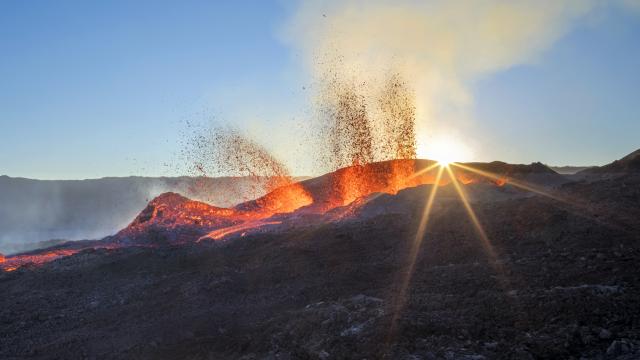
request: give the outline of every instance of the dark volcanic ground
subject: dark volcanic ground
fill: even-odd
[[[495,258],[488,254],[450,184],[440,189],[405,298],[402,289],[418,222],[431,186],[422,186],[377,198],[357,211],[361,215],[348,221],[305,226],[298,225],[273,233],[258,233],[220,243],[208,242],[187,245],[90,250],[40,266],[0,274],[0,359],[150,358],[163,359],[636,359],[640,358],[640,178],[637,172],[564,184],[557,191],[568,203],[537,195],[523,195],[508,185],[496,190],[481,184],[466,186],[474,199],[472,203],[493,247]],[[499,192],[501,196],[482,196],[489,191]]]

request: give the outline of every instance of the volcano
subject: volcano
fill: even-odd
[[[282,186],[257,199],[241,203],[231,208],[218,207],[199,201],[192,200],[173,192],[164,193],[150,201],[129,225],[114,235],[95,241],[69,242],[49,248],[9,257],[2,266],[6,269],[14,270],[19,266],[30,264],[41,264],[87,248],[111,248],[133,246],[157,246],[198,242],[204,240],[222,240],[267,228],[280,231],[288,227],[317,223],[344,220],[356,213],[376,212],[370,202],[383,194],[394,195],[404,190],[437,182],[449,192],[453,191],[450,178],[443,177],[436,179],[438,163],[430,160],[393,160],[346,167],[322,176]],[[509,181],[524,181],[536,184],[542,188],[554,188],[568,180],[542,164],[516,165],[499,162],[486,163],[471,163],[455,170],[455,178],[462,184],[486,188],[502,188],[501,193],[519,193],[510,186]],[[488,177],[482,173],[494,174]],[[519,196],[527,196],[522,191]]]
[[[615,176],[565,177],[539,163],[520,165],[501,163],[455,163],[446,167],[430,160],[396,160],[346,167],[322,176],[282,186],[261,197],[230,207],[218,207],[169,192],[154,198],[126,228],[101,240],[70,242],[45,249],[5,257],[0,260],[0,358],[72,358],[78,355],[97,358],[334,359],[355,358],[441,358],[464,359],[513,358],[634,358],[640,355],[640,312],[637,306],[640,288],[635,265],[640,259],[640,174],[628,166],[619,167]]]

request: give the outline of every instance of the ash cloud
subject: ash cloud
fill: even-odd
[[[473,82],[487,75],[519,64],[535,62],[540,55],[573,26],[574,21],[607,4],[594,0],[528,0],[514,1],[484,0],[386,1],[382,0],[364,1],[352,1],[305,2],[300,4],[285,29],[285,39],[304,56],[305,66],[321,84],[328,77],[336,77],[349,84],[365,85],[360,88],[360,93],[366,101],[363,105],[374,128],[383,128],[384,115],[375,104],[387,85],[389,74],[396,74],[408,82],[406,87],[415,93],[415,129],[418,143],[424,144],[426,136],[441,127],[451,128],[462,127],[470,120],[473,98],[470,89]],[[636,3],[632,0],[618,3]]]

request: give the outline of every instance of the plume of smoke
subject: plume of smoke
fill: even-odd
[[[366,100],[359,107],[367,109],[372,128],[377,128],[380,122],[401,125],[408,119],[416,117],[416,128],[405,128],[409,136],[412,130],[419,134],[418,142],[424,142],[427,128],[432,131],[446,121],[448,128],[464,126],[470,118],[469,113],[473,100],[469,88],[474,81],[488,74],[520,64],[535,61],[540,54],[568,30],[573,20],[587,13],[600,3],[596,0],[517,0],[513,1],[491,0],[434,0],[430,1],[402,0],[398,1],[376,0],[363,1],[347,0],[322,2],[302,2],[286,28],[286,38],[305,55],[309,69],[322,83],[326,77],[342,79],[344,83],[367,84],[366,90],[360,89],[358,94]],[[376,94],[386,94],[377,115],[373,110]],[[408,157],[412,154],[410,143],[404,150],[398,152],[393,156]],[[415,90],[415,107],[405,89]],[[397,74],[397,78],[389,80],[385,74]],[[403,84],[395,94],[393,84]],[[390,100],[403,95],[402,102]],[[395,144],[385,144],[386,150]]]

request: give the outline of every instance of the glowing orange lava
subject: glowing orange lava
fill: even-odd
[[[151,201],[132,223],[106,242],[72,249],[58,249],[0,258],[0,270],[11,271],[27,264],[39,265],[66,256],[72,255],[86,248],[105,248],[135,245],[142,246],[157,246],[168,243],[173,244],[205,240],[220,240],[240,232],[244,233],[268,225],[280,224],[288,214],[326,214],[331,210],[351,204],[369,201],[379,194],[395,194],[406,188],[429,184],[446,185],[452,182],[459,191],[461,186],[478,182],[487,177],[485,173],[464,165],[455,164],[456,171],[446,167],[450,176],[442,177],[443,166],[437,162],[426,160],[400,159],[381,162],[349,166],[320,177],[301,182],[292,183],[289,177],[278,177],[273,184],[282,184],[260,198],[243,203],[233,208],[223,208],[192,200],[175,193],[165,193]],[[508,177],[501,175],[494,175],[485,182],[501,186],[506,184]],[[335,220],[358,215],[347,211],[328,217]],[[473,219],[473,211],[469,211]]]
[[[270,225],[276,225],[282,223],[279,221],[271,221],[253,220],[255,221],[250,221],[240,224],[220,229],[213,231],[202,237],[197,240],[197,242],[204,240],[219,240],[224,238],[225,236],[236,233],[246,230],[251,229],[256,229],[263,226]],[[244,235],[247,233],[243,233],[243,237]]]
[[[4,261],[0,262],[0,269],[7,272],[13,271],[22,266],[27,264],[40,265],[54,260],[63,257],[72,255],[78,252],[80,250],[70,249],[64,249],[60,250],[56,250],[39,253],[19,255],[15,256],[5,257]]]
[[[262,218],[270,216],[277,213],[289,213],[303,207],[313,203],[313,199],[306,190],[302,187],[300,183],[293,183],[277,188],[271,192],[255,201],[256,211],[250,215],[256,218]]]

